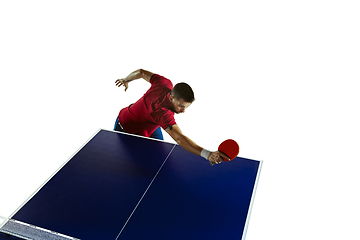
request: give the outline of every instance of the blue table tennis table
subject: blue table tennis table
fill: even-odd
[[[262,162],[238,157],[232,161],[212,166],[203,158],[185,151],[180,145],[129,134],[100,129],[23,204],[0,227],[0,239],[44,239],[127,240],[148,239],[167,240],[216,239],[236,240],[245,239],[246,231]]]

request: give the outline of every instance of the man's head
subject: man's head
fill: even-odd
[[[179,83],[174,86],[174,87],[171,92],[170,96],[170,100],[172,103],[176,114],[177,113],[181,113],[185,112],[185,109],[190,106],[195,99],[194,94],[191,88],[188,84],[184,83]]]

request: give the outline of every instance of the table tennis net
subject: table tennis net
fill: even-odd
[[[79,240],[79,239],[61,234],[59,233],[42,228],[15,220],[11,219],[10,219],[0,228],[0,232],[7,234],[11,236],[15,236],[22,239],[31,240],[65,240]]]

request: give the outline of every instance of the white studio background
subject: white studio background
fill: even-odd
[[[236,139],[242,148],[239,156],[264,161],[247,234],[247,240],[268,239],[359,239],[360,196],[359,191],[359,103],[360,25],[358,1],[278,1],[176,1],[0,1],[0,97],[1,101],[0,168],[0,215],[8,216],[24,201],[86,141],[100,128],[111,129],[120,109],[137,100],[150,87],[147,82],[140,80],[130,83],[127,93],[113,84],[117,78],[123,78],[136,69],[141,68],[163,75],[175,83],[185,81],[193,87],[196,100],[186,113],[176,116],[178,124],[185,134],[201,146],[215,150],[220,142],[228,138]],[[166,136],[166,141],[173,141]]]

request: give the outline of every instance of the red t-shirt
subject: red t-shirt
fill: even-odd
[[[160,126],[164,129],[168,127],[176,124],[174,117],[174,112],[172,104],[169,99],[170,93],[173,87],[173,85],[170,80],[155,73],[150,80],[151,86],[149,90],[145,93],[143,97],[133,104],[121,110],[119,114],[119,121],[121,125],[127,133],[138,134],[147,137],[151,136],[154,131]]]

